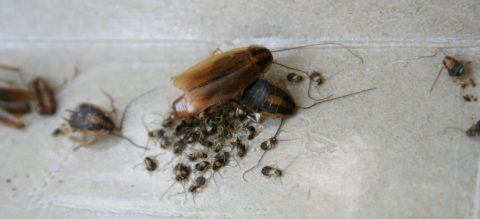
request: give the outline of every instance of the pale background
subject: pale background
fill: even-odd
[[[59,93],[59,113],[49,119],[32,114],[23,118],[29,125],[23,132],[0,126],[0,218],[156,218],[160,217],[225,218],[479,218],[480,208],[479,140],[467,138],[462,132],[452,131],[442,134],[444,127],[453,126],[465,129],[480,118],[479,103],[464,103],[460,89],[444,72],[432,94],[428,91],[441,65],[442,55],[417,61],[411,58],[433,54],[436,47],[448,47],[447,53],[472,62],[472,71],[478,76],[480,51],[480,5],[478,0],[438,1],[324,0],[284,1],[129,1],[0,0],[0,63],[20,66],[28,79],[40,74],[56,85],[72,74],[76,65],[82,74]],[[52,138],[49,133],[61,123],[64,112],[84,100],[108,106],[108,102],[101,92],[101,88],[111,93],[120,109],[131,98],[153,87],[160,89],[137,102],[128,115],[124,133],[139,142],[146,142],[145,131],[141,123],[142,114],[154,121],[153,112],[166,113],[170,104],[181,92],[172,86],[170,78],[208,55],[217,48],[224,50],[254,43],[274,48],[326,41],[333,41],[350,47],[366,61],[362,64],[347,52],[337,47],[320,47],[274,55],[279,62],[311,70],[319,70],[329,75],[340,73],[318,90],[324,95],[341,94],[369,87],[378,87],[376,91],[356,97],[319,106],[311,110],[302,110],[287,122],[279,138],[301,140],[281,142],[277,149],[267,155],[263,163],[284,166],[297,155],[301,155],[285,173],[282,182],[261,177],[258,169],[248,175],[249,183],[241,181],[241,173],[258,159],[260,152],[253,149],[240,163],[241,167],[228,167],[216,178],[218,187],[211,183],[195,197],[196,204],[181,195],[159,199],[172,180],[170,168],[149,175],[143,168],[132,169],[145,156],[143,152],[116,138],[107,138],[72,154],[72,143],[64,138]],[[306,84],[290,87],[299,105],[307,105]],[[263,132],[250,146],[257,148],[260,141],[272,134],[279,121],[268,121]],[[274,66],[268,77],[283,77],[288,71]],[[469,88],[464,92],[479,95],[478,90]],[[161,164],[167,162],[170,156],[159,156]],[[181,191],[181,185],[176,185],[169,194]],[[151,153],[161,151],[157,147]]]

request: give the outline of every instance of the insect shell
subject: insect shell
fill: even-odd
[[[477,124],[475,124],[471,127],[465,132],[467,136],[472,137],[480,136],[480,120],[475,123]]]
[[[192,184],[188,189],[188,191],[193,193],[198,191],[198,189],[202,187],[206,182],[206,178],[204,176],[200,176],[196,178]]]
[[[263,117],[270,118],[284,118],[293,115],[297,107],[295,103],[287,89],[283,89],[281,85],[277,85],[268,81],[264,79],[259,79],[252,84],[247,88],[239,99],[242,104],[247,107],[257,112],[261,113]]]
[[[196,115],[212,105],[223,102],[241,94],[249,85],[269,70],[273,62],[272,52],[264,46],[256,45],[249,46],[235,49],[211,56],[188,69],[181,74],[174,78],[174,85],[185,92],[185,93],[175,100],[172,105],[172,110],[174,115],[180,118],[184,118]]]
[[[42,115],[51,115],[55,114],[57,106],[55,96],[53,91],[46,81],[42,78],[40,77],[36,77],[30,84],[30,86],[35,98],[34,97],[37,112]]]
[[[464,72],[465,68],[463,63],[450,56],[446,56],[443,61],[443,63],[444,67],[448,70],[448,74],[453,77],[458,77],[464,74]]]
[[[282,170],[279,169],[274,167],[268,166],[266,166],[262,168],[261,172],[264,176],[271,177],[281,177],[283,173]]]

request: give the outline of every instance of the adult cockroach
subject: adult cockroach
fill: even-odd
[[[263,46],[259,45],[252,45],[245,47],[230,50],[226,52],[215,54],[193,66],[174,78],[174,85],[185,92],[185,93],[175,100],[172,105],[173,114],[180,118],[184,118],[196,115],[211,106],[223,102],[239,95],[252,83],[269,70],[272,64],[276,64],[290,69],[297,70],[274,61],[272,53],[321,45],[339,45],[345,48],[355,56],[363,61],[359,56],[355,54],[349,49],[340,44],[332,43],[320,43],[275,50],[270,50]]]
[[[66,122],[61,127],[56,129],[53,134],[56,135],[64,135],[69,136],[71,140],[81,143],[75,149],[75,150],[80,147],[88,145],[94,142],[99,138],[103,136],[111,135],[122,138],[128,141],[134,146],[147,150],[149,149],[135,143],[131,140],[120,133],[121,132],[125,115],[131,104],[136,100],[154,90],[151,90],[138,96],[129,102],[126,106],[120,121],[120,125],[116,126],[114,119],[116,116],[116,110],[113,99],[110,95],[104,92],[110,102],[111,109],[110,111],[98,105],[89,103],[82,103],[72,110],[67,110],[70,114],[69,119],[65,118]],[[75,135],[77,132],[81,136]]]
[[[259,79],[247,88],[239,99],[240,102],[245,106],[257,112],[261,113],[263,117],[270,118],[284,118],[292,116],[297,109],[308,109],[322,103],[362,93],[375,89],[376,88],[372,88],[332,98],[328,97],[309,106],[297,106],[289,92],[285,87],[285,86],[279,83],[273,83],[264,79]]]
[[[18,86],[13,83],[5,81],[0,81],[0,120],[3,124],[20,129],[24,128],[25,125],[17,116],[30,112],[30,108],[29,103],[33,98],[32,93],[28,89],[22,88]],[[23,81],[18,68],[4,65],[0,65],[0,69],[19,74]]]

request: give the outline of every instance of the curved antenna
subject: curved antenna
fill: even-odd
[[[112,133],[110,134],[119,138],[121,138],[128,141],[129,142],[135,147],[137,147],[145,150],[149,150],[149,148],[142,146],[134,142],[130,139],[120,134],[114,133]]]
[[[320,101],[313,104],[309,106],[297,106],[297,108],[304,109],[308,109],[317,105],[323,103],[339,99],[355,95],[369,91],[374,90],[377,88],[371,88],[363,90],[348,94],[332,98]]]
[[[445,57],[446,55],[445,51],[444,53],[442,49],[443,48],[436,48],[434,53],[431,55],[420,56],[416,58],[417,60],[420,59],[425,58],[429,58],[436,57],[440,51]]]
[[[120,121],[120,125],[119,129],[121,130],[123,126],[123,124],[125,117],[126,113],[130,107],[132,103],[144,96],[152,92],[158,88],[153,88],[141,94],[134,98],[127,104],[122,113],[121,119]]]
[[[282,67],[292,70],[297,71],[303,73],[308,77],[309,77],[309,75],[308,71],[303,70],[296,68],[292,67],[279,63],[275,61],[273,61],[273,64],[276,64]]]
[[[343,44],[331,42],[327,42],[323,43],[309,44],[299,46],[286,48],[274,50],[271,51],[272,53],[277,52],[287,51],[289,50],[300,49],[310,47],[326,45],[334,45],[339,46],[345,49],[354,56],[361,61],[362,65],[364,63],[364,59],[360,56],[359,55],[354,53],[351,49],[343,45]]]
[[[430,89],[430,93],[433,91],[434,87],[436,84],[442,71],[444,68],[443,64],[437,75]]]
[[[276,138],[278,135],[282,126],[283,126],[285,118],[281,118],[281,121],[273,137],[271,138]]]
[[[250,171],[259,166],[260,162],[263,158],[267,151],[264,151],[260,158],[255,165],[251,167],[245,171],[244,171],[242,175],[242,179],[246,182],[248,182],[248,180],[246,180],[246,176],[245,178],[246,173],[250,172]]]

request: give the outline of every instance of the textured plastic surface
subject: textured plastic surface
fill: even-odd
[[[464,133],[452,130],[443,134],[443,129],[448,126],[467,128],[480,118],[478,102],[466,103],[461,99],[462,92],[479,95],[478,88],[462,91],[444,72],[432,94],[429,89],[441,65],[442,55],[418,60],[411,58],[433,54],[436,47],[450,47],[444,51],[472,62],[471,69],[478,76],[479,38],[480,34],[478,1],[342,1],[263,1],[259,2],[175,1],[14,1],[2,0],[0,4],[0,62],[21,67],[28,79],[41,74],[53,84],[59,84],[72,74],[76,65],[82,74],[59,93],[59,113],[51,118],[32,114],[25,117],[28,127],[23,132],[0,126],[0,211],[5,218],[154,218],[163,217],[244,218],[248,217],[279,218],[305,217],[310,218],[479,218],[480,209],[479,140],[467,138]],[[144,157],[145,153],[116,138],[106,138],[72,153],[72,143],[64,138],[54,138],[49,135],[62,121],[65,111],[85,101],[108,106],[108,101],[101,93],[102,89],[111,93],[119,110],[133,97],[153,87],[158,87],[157,91],[139,100],[127,115],[124,133],[138,142],[146,142],[146,134],[141,122],[142,114],[153,120],[155,112],[166,113],[170,104],[180,93],[171,83],[171,77],[204,58],[217,48],[224,50],[254,43],[274,48],[325,41],[334,41],[350,47],[366,61],[362,64],[345,50],[335,46],[320,47],[275,54],[275,59],[282,63],[310,70],[319,70],[329,75],[339,73],[319,89],[320,95],[341,94],[370,87],[378,87],[375,91],[347,99],[322,105],[310,110],[303,110],[287,121],[280,138],[297,140],[281,142],[277,148],[266,156],[263,163],[283,166],[299,155],[281,181],[262,178],[258,169],[248,175],[249,183],[241,181],[242,171],[257,161],[261,152],[254,149],[240,163],[241,167],[228,167],[216,179],[218,187],[213,183],[195,197],[195,205],[190,195],[185,204],[183,195],[159,197],[172,182],[170,167],[150,175],[142,168],[132,169]],[[305,105],[310,102],[305,96],[306,84],[289,86],[299,105]],[[250,144],[253,148],[275,131],[278,121],[267,121],[261,135]],[[268,75],[273,78],[284,76],[288,71],[275,65]],[[159,157],[161,166],[170,159],[169,155]],[[169,194],[182,191],[181,185],[176,185]],[[2,73],[2,77],[14,77]],[[161,150],[156,147],[152,154]]]

